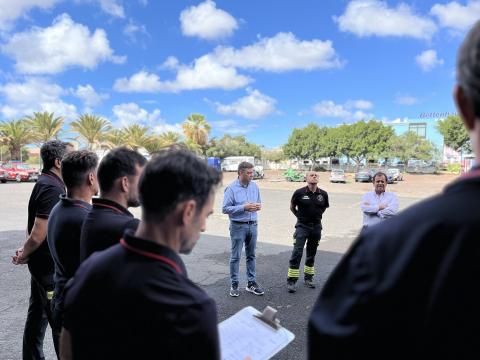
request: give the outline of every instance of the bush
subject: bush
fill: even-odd
[[[454,164],[447,164],[446,169],[447,172],[452,173],[459,174],[461,171],[461,164],[457,163],[452,163]]]

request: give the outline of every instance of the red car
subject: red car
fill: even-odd
[[[19,162],[11,161],[2,165],[0,171],[3,170],[6,174],[6,180],[13,181],[21,182],[28,181],[37,181],[39,174],[38,170],[25,163]]]

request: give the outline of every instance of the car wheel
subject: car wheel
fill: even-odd
[[[8,181],[5,179],[1,179],[1,183],[5,183]]]
[[[17,174],[15,178],[16,182],[21,182],[21,175],[19,174]]]

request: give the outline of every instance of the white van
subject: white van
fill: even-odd
[[[242,162],[248,162],[252,164],[254,164],[254,157],[252,156],[230,156],[232,157],[227,157],[223,159],[221,166],[222,171],[234,171],[234,172],[238,171],[238,165]]]

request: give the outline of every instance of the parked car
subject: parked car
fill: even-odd
[[[254,169],[253,179],[263,179],[264,177],[264,175],[263,166],[255,166]]]
[[[0,182],[2,183],[6,183],[7,179],[7,172],[4,170],[0,168]]]
[[[403,180],[403,176],[399,169],[392,168],[387,170],[387,175],[391,175],[392,176],[394,181],[401,181]]]
[[[6,180],[13,181],[21,182],[30,181],[37,181],[39,174],[38,170],[25,163],[13,161],[11,161],[2,165],[1,167],[3,171],[6,171],[7,175]]]
[[[336,169],[335,169],[331,171],[330,178],[330,182],[334,183],[338,183],[338,182],[342,183],[346,183],[346,179],[344,170]]]
[[[355,182],[371,182],[374,174],[372,174],[372,171],[364,170],[360,171],[359,170],[356,174],[355,172]]]
[[[285,177],[286,181],[293,182],[305,182],[306,180],[306,175],[301,172],[295,170],[291,168],[284,172],[283,176]]]

